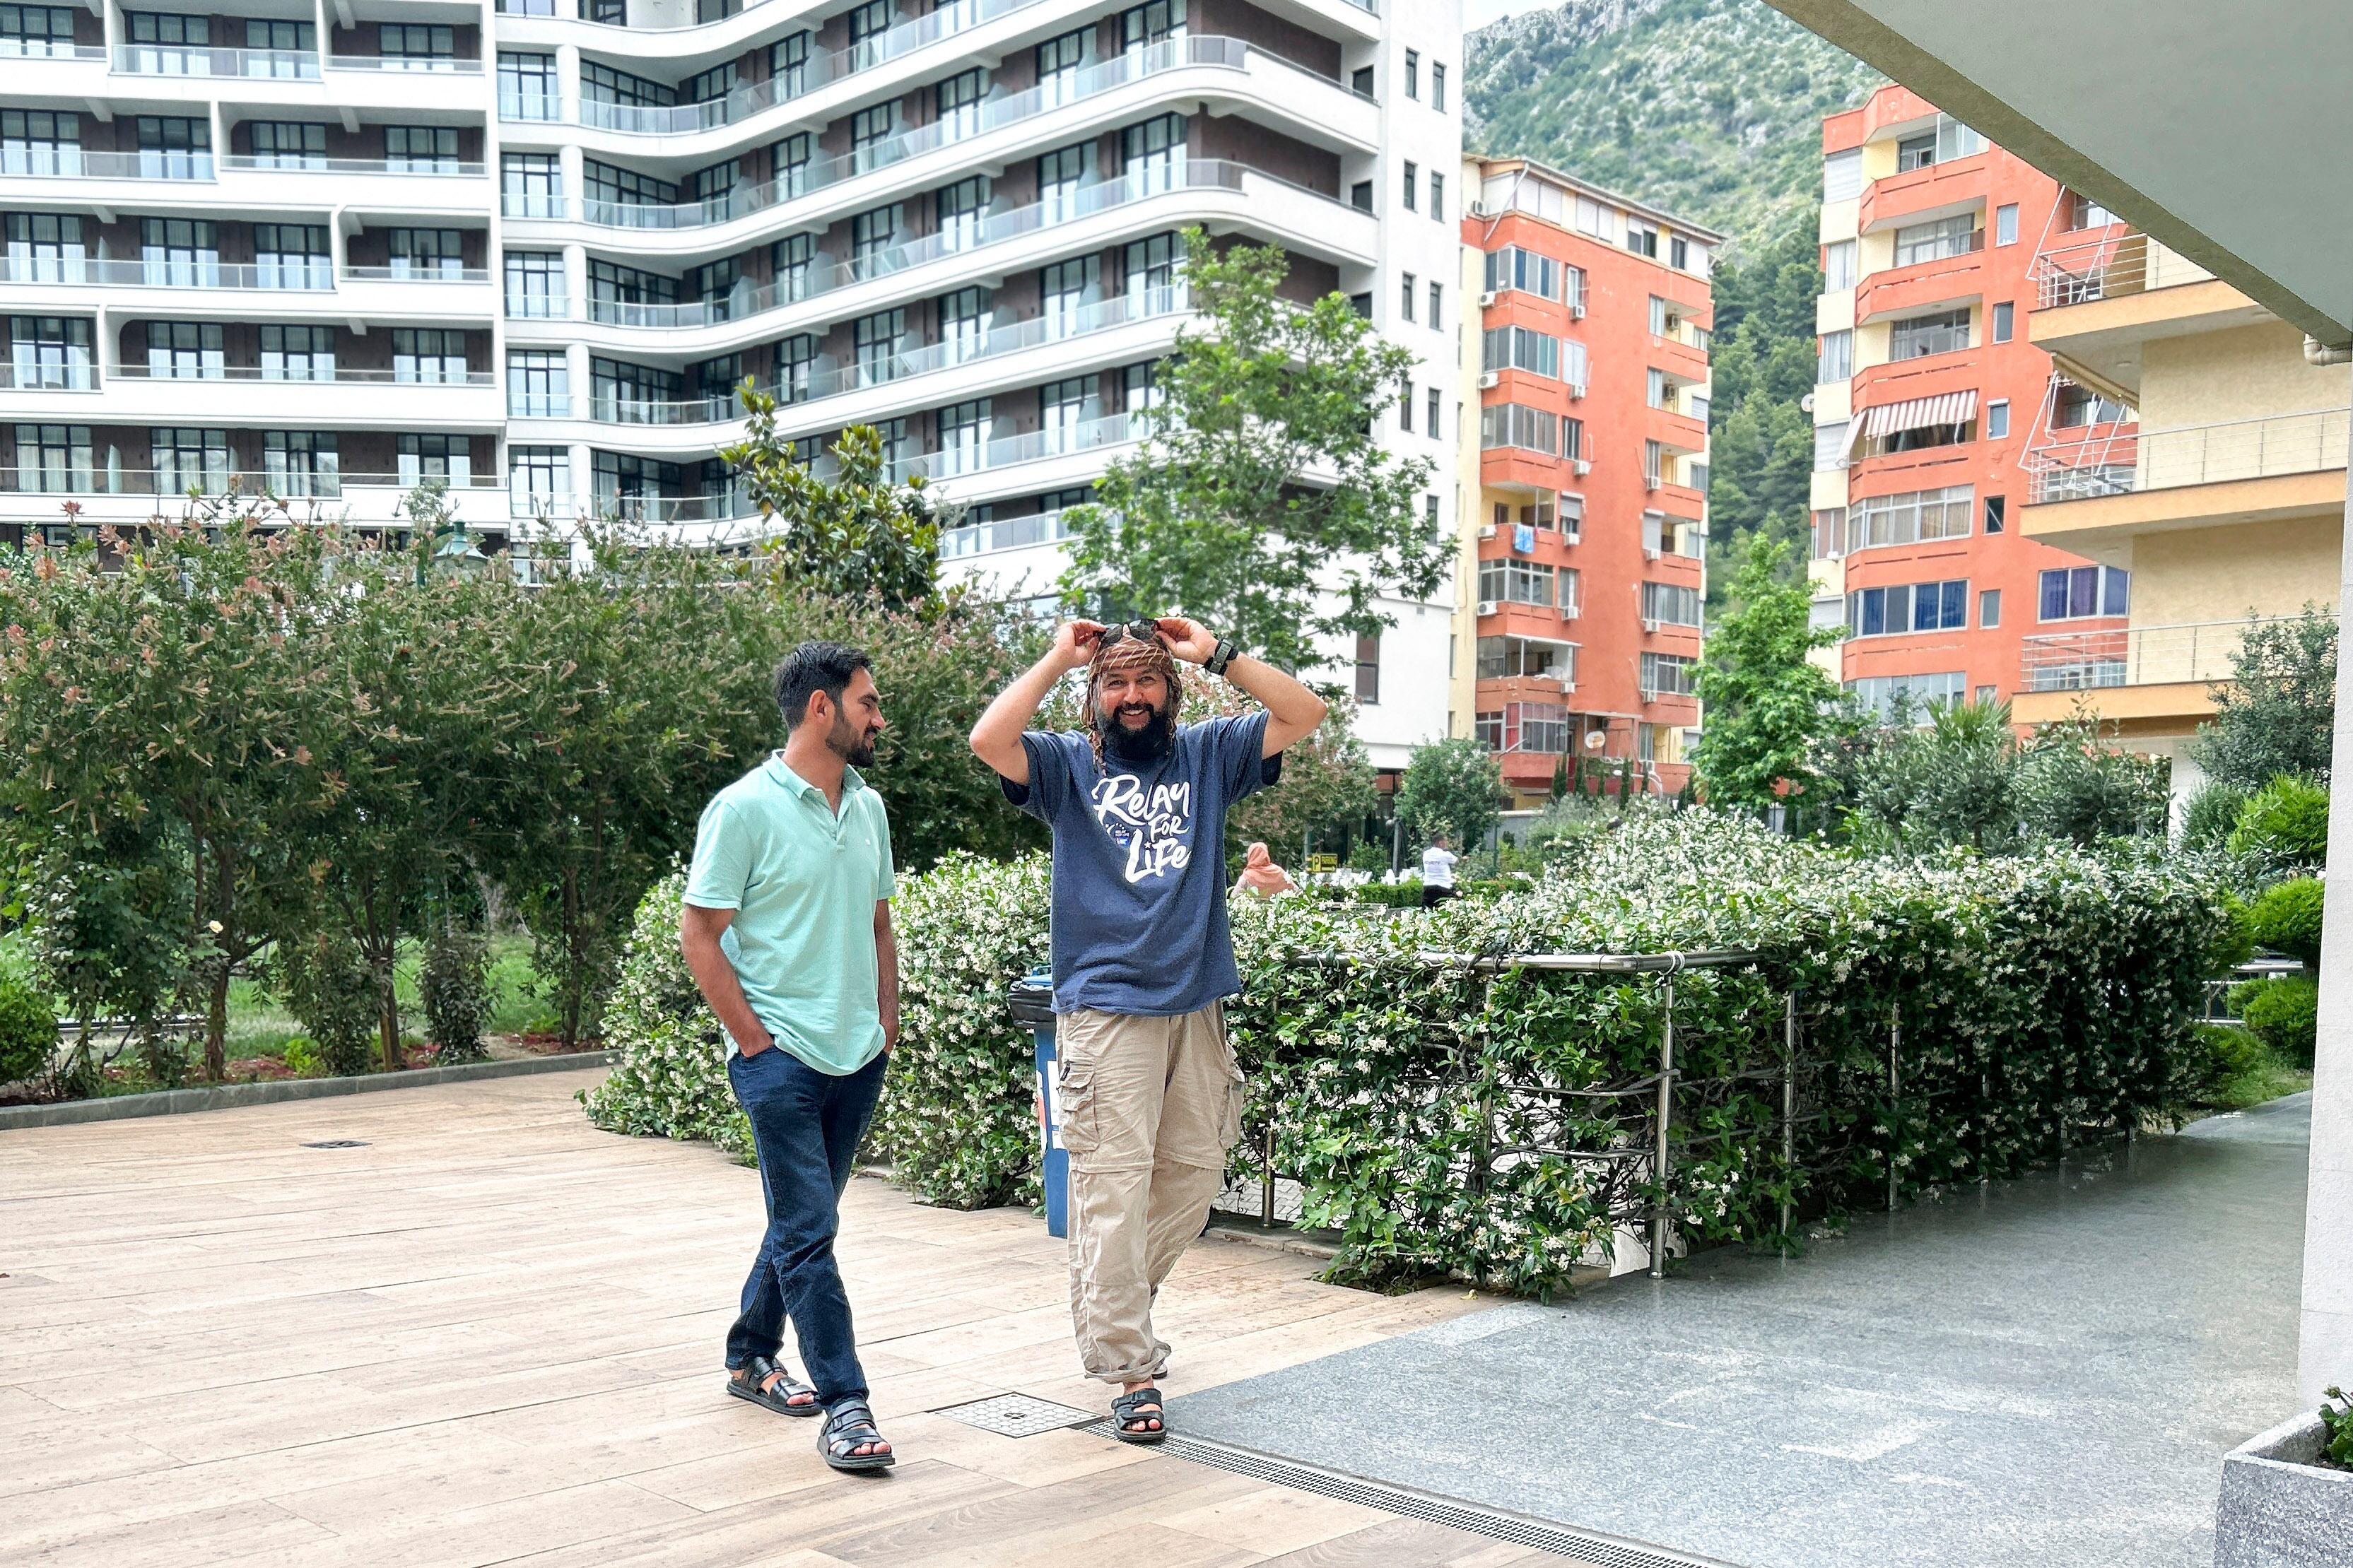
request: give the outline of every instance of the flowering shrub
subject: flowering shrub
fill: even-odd
[[[1375,921],[1311,898],[1238,901],[1233,924],[1245,991],[1228,1014],[1252,1093],[1242,1163],[1264,1152],[1305,1186],[1306,1222],[1340,1234],[1340,1271],[1368,1279],[1445,1273],[1540,1293],[1562,1287],[1574,1262],[1609,1246],[1625,1217],[1663,1196],[1687,1238],[1774,1240],[1785,1201],[1808,1215],[1878,1203],[1946,1182],[2009,1175],[2077,1143],[2176,1112],[2196,1095],[2210,1065],[2189,1025],[2225,912],[2207,886],[2153,859],[2057,847],[2005,858],[1873,859],[1788,842],[1730,816],[1641,810],[1588,843],[1573,868],[1506,896]],[[928,1201],[967,1206],[1032,1197],[1038,1162],[1028,1035],[1006,1014],[1005,985],[1046,954],[1044,858],[999,864],[958,857],[903,881],[898,905],[904,1027],[874,1138],[906,1185]],[[665,884],[625,963],[617,1037],[628,1058],[599,1096],[599,1125],[697,1137],[712,1119],[674,1075],[633,1065],[683,1029],[647,1010],[646,952],[675,973],[675,884]],[[1646,1164],[1664,986],[1659,977],[1509,969],[1491,981],[1461,963],[1430,964],[1427,953],[1645,952],[1754,949],[1756,963],[1675,975],[1675,1174],[1662,1195]],[[1781,1158],[1784,998],[1798,994],[1794,1160]],[[728,1111],[715,1033],[705,1024],[699,1073]]]
[[[724,1033],[702,1004],[680,947],[679,930],[685,873],[674,870],[649,891],[637,909],[606,1017],[606,1042],[620,1053],[613,1070],[600,1085],[581,1096],[593,1124],[610,1131],[712,1142],[733,1154],[746,1156],[753,1148],[749,1126],[726,1081]]]

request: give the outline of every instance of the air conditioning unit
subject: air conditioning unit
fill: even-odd
[[[1573,400],[1582,400],[1587,395],[1587,384],[1580,382],[1571,382],[1567,384],[1569,397]]]
[[[1592,467],[1590,460],[1582,458],[1573,459],[1572,468],[1575,474],[1581,477],[1590,474]]]
[[[1661,488],[1662,481],[1662,477],[1658,473],[1645,473],[1644,478],[1644,483],[1646,490],[1654,490]]]
[[[1658,619],[1651,617],[1643,617],[1641,621],[1641,628],[1645,634],[1655,634],[1660,628],[1661,624]]]
[[[1480,601],[1477,605],[1477,614],[1482,616],[1487,616],[1496,615],[1499,607],[1497,602],[1492,601]]]
[[[1577,683],[1573,678],[1563,678],[1559,682],[1560,690],[1565,694],[1574,694],[1577,689]]]
[[[1570,305],[1570,313],[1573,319],[1584,319],[1588,311],[1585,300],[1581,296]]]
[[[1496,291],[1490,290],[1482,292],[1479,298],[1479,303],[1482,309],[1490,308],[1495,304],[1498,297]]]
[[[1564,621],[1577,619],[1580,613],[1578,605],[1573,605],[1560,606],[1558,611],[1559,616]]]
[[[1468,216],[1475,219],[1482,219],[1494,215],[1483,201],[1472,201],[1468,207]]]
[[[1496,525],[1491,522],[1479,525],[1477,537],[1482,540],[1493,539],[1496,534]]]
[[[1493,389],[1500,384],[1500,373],[1491,371],[1482,373],[1480,376],[1477,384],[1481,390]]]
[[[1661,558],[1662,551],[1659,547],[1645,546],[1642,551],[1644,561],[1655,561]]]

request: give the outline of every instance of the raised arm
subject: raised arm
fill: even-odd
[[[1272,757],[1314,731],[1326,715],[1327,704],[1311,689],[1293,677],[1259,659],[1237,652],[1223,672],[1227,680],[1267,708],[1269,718],[1262,747],[1263,756]],[[1165,617],[1157,623],[1174,656],[1194,664],[1203,664],[1214,654],[1218,638],[1197,623],[1181,617]]]
[[[1029,784],[1029,766],[1021,738],[1057,681],[1071,670],[1086,665],[1103,626],[1092,621],[1075,620],[1059,626],[1052,647],[995,699],[970,731],[969,742],[974,752],[1001,776],[1020,786]]]

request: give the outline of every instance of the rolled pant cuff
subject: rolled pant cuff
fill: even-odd
[[[1087,1373],[1091,1379],[1116,1385],[1130,1383],[1158,1382],[1166,1376],[1166,1367],[1165,1363],[1156,1368],[1149,1370],[1125,1369]]]

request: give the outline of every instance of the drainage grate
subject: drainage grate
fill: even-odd
[[[364,1141],[347,1139],[337,1139],[305,1142],[301,1146],[315,1149],[336,1149],[364,1147],[368,1145]]]
[[[1675,1552],[1637,1542],[1539,1521],[1472,1503],[1374,1482],[1278,1459],[1218,1442],[1172,1433],[1158,1451],[1238,1474],[1448,1527],[1479,1536],[1539,1550],[1595,1568],[1737,1568],[1720,1560]],[[1105,1419],[1086,1428],[1092,1435],[1113,1436],[1113,1424]]]
[[[981,1429],[1010,1437],[1025,1437],[1082,1426],[1098,1419],[1098,1414],[1018,1394],[1007,1394],[930,1412]]]

